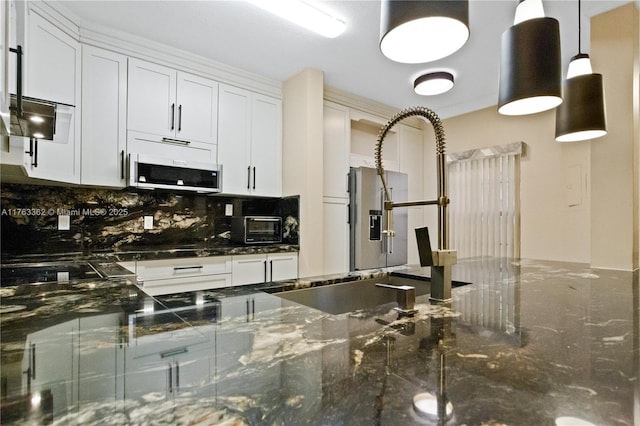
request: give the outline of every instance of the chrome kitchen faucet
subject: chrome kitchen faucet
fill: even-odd
[[[375,160],[377,173],[381,178],[384,190],[384,207],[387,219],[383,234],[388,238],[392,238],[395,234],[393,230],[392,209],[396,207],[404,207],[430,205],[438,205],[438,250],[432,251],[431,262],[421,262],[421,266],[431,266],[431,300],[438,302],[447,302],[451,300],[451,268],[457,261],[457,252],[448,248],[448,224],[447,207],[449,203],[449,199],[446,194],[446,163],[444,130],[440,119],[434,111],[424,107],[411,107],[395,114],[379,132],[375,149]],[[438,196],[436,200],[423,201],[393,202],[386,182],[382,160],[382,144],[389,131],[399,122],[411,116],[419,116],[431,123],[435,131],[437,159],[437,176]]]

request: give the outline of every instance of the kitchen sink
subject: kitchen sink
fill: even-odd
[[[388,304],[390,309],[397,306],[397,291],[389,288],[375,287],[377,283],[401,286],[406,285],[415,287],[415,297],[430,294],[430,281],[392,276],[383,277],[353,281],[274,293],[273,295],[331,314],[339,314],[361,310],[371,310]]]

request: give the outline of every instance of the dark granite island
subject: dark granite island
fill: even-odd
[[[429,305],[427,295],[416,298],[417,315],[400,319],[392,303],[377,308],[333,315],[306,307],[251,287],[182,294],[150,299],[133,287],[111,282],[82,283],[34,288],[4,287],[1,294],[2,360],[2,424],[126,424],[375,425],[440,424],[463,425],[640,425],[640,299],[637,274],[592,269],[579,264],[495,260],[460,263],[454,273],[473,284],[454,289],[451,307]],[[423,395],[426,412],[432,408],[436,414],[419,417],[412,407],[415,395]]]

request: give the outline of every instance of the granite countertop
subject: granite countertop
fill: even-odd
[[[58,424],[303,424],[406,425],[410,424],[525,425],[640,425],[640,299],[637,273],[591,269],[582,264],[492,259],[462,262],[454,267],[454,278],[471,284],[454,288],[451,305],[431,305],[426,294],[416,298],[417,313],[412,318],[399,315],[393,303],[332,315],[263,291],[259,285],[150,298],[133,286],[117,280],[6,287],[0,290],[2,386],[2,420],[8,423],[26,424],[52,421]],[[426,396],[440,414],[418,416],[411,404],[417,395]],[[342,280],[338,276],[282,283],[283,289],[308,287]],[[388,272],[371,273],[372,278],[383,278]]]
[[[49,253],[42,253],[30,255],[8,256],[3,253],[2,264],[33,262],[88,260],[120,262],[138,260],[149,260],[192,257],[226,256],[271,253],[278,253],[299,252],[299,246],[292,244],[279,244],[245,245],[227,242],[214,244],[192,245],[176,247],[164,247],[160,246],[148,247],[140,247],[134,250],[107,250],[101,251],[60,253],[53,255]]]

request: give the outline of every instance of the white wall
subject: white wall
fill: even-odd
[[[638,224],[640,216],[638,209],[639,185],[638,163],[640,159],[639,116],[639,51],[638,8],[634,2],[592,18],[591,26],[591,55],[594,71],[604,75],[609,134],[596,140],[562,144],[554,141],[555,111],[549,111],[529,116],[515,117],[500,116],[493,107],[449,119],[444,121],[448,153],[520,141],[526,144],[521,164],[521,257],[526,258],[591,263],[594,267],[630,270],[638,267]]]
[[[589,172],[590,144],[560,144],[554,141],[555,112],[548,112],[524,117],[507,117],[499,115],[495,106],[443,121],[446,136],[447,152],[455,152],[521,141],[525,142],[525,148],[521,161],[521,254],[522,258],[590,262],[589,246]],[[567,181],[572,171],[580,170],[580,175],[569,189]]]

